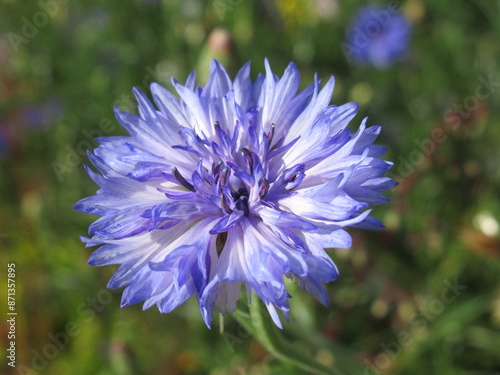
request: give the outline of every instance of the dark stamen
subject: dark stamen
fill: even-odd
[[[238,189],[238,193],[240,196],[244,196],[248,197],[249,195],[247,188],[244,186],[243,186]]]
[[[253,166],[254,168],[253,162],[253,158],[252,154],[247,148],[243,148],[242,151],[244,154],[246,158],[250,168],[250,171],[253,172]]]
[[[259,193],[259,197],[261,198],[265,196],[268,193],[269,189],[270,186],[268,181],[266,178],[262,177],[259,182],[259,186],[260,188]]]
[[[249,215],[248,198],[245,196],[241,196],[239,200],[236,203],[236,208],[244,212],[244,216],[248,217]]]
[[[221,129],[220,125],[218,121],[216,121],[214,126],[217,130]]]
[[[299,176],[300,174],[300,172],[296,172],[295,174],[291,176],[287,181],[286,179],[286,183],[294,182]]]
[[[224,211],[229,214],[233,213],[230,207],[224,194],[221,194],[221,206]]]
[[[172,174],[174,177],[179,183],[179,184],[183,186],[189,190],[193,192],[197,191],[196,190],[193,185],[186,180],[180,173],[175,166],[172,170]]]
[[[229,173],[229,169],[230,168],[226,167],[222,170],[220,177],[219,182],[221,186],[223,186],[227,184],[228,180]]]
[[[237,190],[239,191],[231,191],[231,195],[234,201],[235,202],[236,202],[242,197],[248,198],[249,194],[247,188],[244,186],[241,187]]]
[[[212,167],[212,174],[213,176],[217,176],[219,173],[222,163],[222,161],[218,161],[220,162],[213,162]]]
[[[271,127],[271,128],[270,132],[266,134],[266,138],[270,144],[274,136],[275,130],[275,124],[273,123]]]

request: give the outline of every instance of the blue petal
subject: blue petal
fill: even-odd
[[[212,229],[211,229],[209,233],[213,235],[216,234],[226,232],[234,227],[239,221],[243,216],[244,212],[239,210],[235,210],[229,215],[224,216]]]
[[[97,234],[117,239],[129,237],[145,231],[148,226],[149,220],[142,218],[141,215],[144,211],[144,208],[140,207],[135,207],[122,210],[115,214],[109,214],[102,217],[89,226],[89,234],[92,235]]]
[[[303,219],[291,213],[284,211],[279,211],[265,206],[261,206],[256,209],[259,215],[266,224],[280,227],[293,228],[299,228],[309,232],[318,230],[314,224],[309,221]]]

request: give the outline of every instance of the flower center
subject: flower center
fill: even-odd
[[[236,191],[231,191],[231,196],[232,196],[235,203],[235,207],[240,210],[244,212],[244,216],[248,217],[249,215],[248,199],[249,195],[248,191],[246,187],[241,187]]]
[[[177,183],[184,188],[205,198],[218,207],[227,215],[245,216],[249,217],[254,203],[267,195],[270,189],[270,183],[267,179],[267,160],[260,159],[263,157],[267,159],[269,148],[275,134],[275,124],[271,126],[269,132],[258,135],[253,127],[249,128],[247,134],[243,132],[243,128],[237,127],[232,135],[223,130],[218,121],[214,126],[217,138],[211,141],[200,136],[190,129],[182,127],[179,133],[186,145],[173,145],[172,147],[197,155],[199,162],[191,176],[181,174],[177,168],[172,169],[170,180]]]

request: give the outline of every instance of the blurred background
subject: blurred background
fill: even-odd
[[[113,117],[112,105],[135,112],[132,86],[148,91],[151,81],[170,87],[171,75],[183,82],[191,70],[197,70],[199,84],[205,84],[211,57],[221,60],[232,77],[245,62],[252,59],[252,76],[263,71],[265,56],[278,76],[291,60],[299,66],[303,88],[312,82],[315,73],[324,81],[334,74],[336,81],[333,105],[357,100],[361,110],[350,126],[355,129],[366,115],[369,124],[384,126],[377,143],[389,147],[385,159],[396,162],[389,174],[401,184],[389,194],[392,201],[373,212],[388,227],[379,233],[350,229],[354,239],[352,249],[329,251],[340,271],[340,278],[326,287],[333,302],[325,309],[304,292],[293,291],[291,322],[282,332],[294,345],[328,365],[334,363],[332,348],[342,345],[347,351],[344,357],[361,364],[362,374],[500,374],[500,167],[500,2],[491,0],[378,2],[383,11],[372,25],[356,25],[356,15],[365,1],[316,0],[312,1],[167,0],[45,0],[29,2],[2,0],[0,18],[0,258],[2,374],[72,374],[76,375],[183,374],[306,374],[301,370],[276,360],[230,315],[208,331],[193,299],[171,313],[162,315],[155,307],[143,312],[141,304],[120,309],[121,292],[104,289],[116,267],[93,268],[86,264],[91,252],[79,240],[95,217],[71,209],[80,198],[94,194],[97,188],[84,171],[83,164],[89,164],[85,150],[95,148],[94,137],[126,134]],[[371,41],[378,38],[377,29],[402,16],[411,28],[410,37],[399,42],[405,46],[382,65],[358,58]],[[7,266],[16,263],[16,369],[9,368],[5,354],[8,347],[6,317]]]

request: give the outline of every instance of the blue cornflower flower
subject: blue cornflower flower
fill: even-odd
[[[74,206],[78,210],[102,216],[89,227],[90,238],[81,237],[88,246],[102,245],[91,256],[89,263],[94,266],[121,265],[108,284],[109,289],[124,287],[121,306],[144,302],[144,309],[156,304],[161,312],[170,312],[193,295],[197,297],[203,319],[209,327],[214,305],[223,313],[234,310],[243,284],[250,295],[252,289],[266,305],[275,323],[281,327],[276,308],[280,309],[288,320],[289,302],[284,277],[295,278],[300,286],[326,305],[330,299],[322,284],[337,279],[338,271],[324,248],[350,248],[351,238],[344,227],[381,228],[381,222],[369,216],[367,207],[389,201],[379,193],[396,185],[395,180],[382,176],[393,164],[379,159],[386,148],[372,144],[381,129],[377,126],[366,128],[364,119],[356,133],[345,128],[358,110],[358,104],[329,105],[334,85],[333,76],[321,90],[319,79],[298,94],[299,72],[292,62],[280,80],[275,76],[266,60],[266,75],[260,74],[253,83],[250,77],[250,63],[245,64],[232,82],[220,62],[212,61],[210,78],[204,88],[195,85],[194,71],[184,85],[172,80],[180,99],[155,82],[151,87],[155,107],[141,91],[133,89],[139,105],[139,116],[115,109],[117,119],[131,135],[99,138],[100,146],[88,156],[101,175],[86,168],[90,176],[100,187],[96,195],[83,199]]]
[[[390,7],[384,8],[378,5],[369,5],[361,8],[354,18],[347,32],[347,42],[342,44],[342,48],[349,61],[352,59],[361,64],[369,64],[381,69],[385,68],[402,56],[406,50],[408,46],[411,33],[411,27],[409,22],[402,14],[400,9]]]

